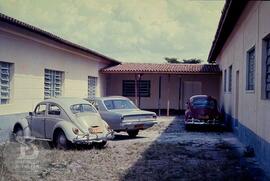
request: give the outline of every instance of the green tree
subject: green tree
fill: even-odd
[[[183,59],[183,63],[186,64],[199,64],[203,62],[201,59],[193,58],[189,59]]]
[[[166,63],[182,63],[176,59],[178,58],[172,58],[167,57],[163,58],[168,62]]]

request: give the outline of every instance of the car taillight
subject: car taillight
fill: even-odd
[[[108,124],[105,125],[105,126],[107,130],[108,131],[112,131],[112,130]]]
[[[78,128],[72,128],[73,133],[77,135],[78,135],[80,131],[79,130]]]

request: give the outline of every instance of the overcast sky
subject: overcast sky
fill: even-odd
[[[224,1],[209,1],[203,0],[201,1],[171,0],[72,0],[0,0],[0,12],[50,32],[68,40],[94,50],[123,62],[139,62],[160,63],[164,62],[164,57],[175,57],[180,59],[199,58],[206,60],[211,46],[224,3]]]

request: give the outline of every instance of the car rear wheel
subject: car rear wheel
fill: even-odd
[[[58,149],[65,150],[69,149],[71,143],[70,142],[66,137],[66,136],[63,131],[59,131],[56,137],[55,143],[55,147]]]
[[[185,124],[185,128],[187,131],[191,131],[193,129],[193,125],[187,124]]]
[[[127,131],[127,132],[129,136],[129,137],[134,138],[138,135],[139,131],[140,130],[131,130]]]
[[[107,143],[107,141],[104,141],[100,142],[95,143],[95,145],[94,146],[99,149],[100,149],[104,148]]]
[[[16,126],[14,129],[14,133],[13,131],[14,135],[14,140],[18,142],[22,142],[23,141],[23,137],[24,135],[23,130],[21,126]]]

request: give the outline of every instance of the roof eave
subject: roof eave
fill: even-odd
[[[31,32],[38,34],[47,38],[53,40],[57,42],[65,45],[91,54],[97,57],[99,57],[113,63],[114,64],[120,64],[121,62],[101,54],[95,51],[91,50],[87,48],[71,42],[67,40],[61,38],[53,34],[36,27],[33,26],[18,20],[8,16],[1,13],[0,14],[0,21],[8,23],[13,25],[24,29]]]
[[[133,74],[131,73],[136,74],[169,74],[173,75],[180,74],[184,75],[197,74],[201,75],[202,74],[206,74],[213,75],[211,74],[217,75],[222,73],[220,72],[152,72],[136,71],[100,71],[101,73],[106,74]]]
[[[224,6],[220,20],[218,26],[213,43],[212,43],[207,62],[212,63],[216,62],[216,59],[221,50],[222,50],[223,46],[231,33],[232,32],[234,27],[242,13],[248,1],[246,0],[237,1],[233,0],[227,0]]]

